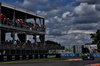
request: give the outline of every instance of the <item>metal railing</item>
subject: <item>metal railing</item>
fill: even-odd
[[[12,20],[6,19],[7,20],[1,19],[1,24],[14,27],[20,28],[28,30],[29,30],[33,31],[31,30],[41,32],[45,32],[45,27],[43,26],[39,27],[41,26],[35,26],[31,23],[26,22],[20,23],[16,21],[13,22]]]
[[[14,42],[8,42],[2,41],[1,44],[1,48],[0,49],[14,49],[18,50],[16,49],[21,50],[47,50],[47,47],[43,46],[38,46],[40,45],[36,46],[35,43],[30,43],[32,44],[28,43],[19,42],[15,44],[12,43]]]

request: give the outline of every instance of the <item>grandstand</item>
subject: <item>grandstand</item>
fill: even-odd
[[[46,48],[44,44],[45,42],[45,18],[42,16],[36,14],[27,10],[26,10],[16,7],[0,2],[0,59],[5,60],[5,61],[9,59],[11,60],[20,59],[18,60],[24,59],[39,58],[46,58],[46,54],[48,54],[47,48]],[[29,35],[33,36],[33,39],[34,43],[30,43],[32,42],[29,40],[27,40],[27,35]],[[6,39],[7,35],[6,37],[7,32],[8,33],[12,34],[10,35],[12,38],[13,39],[9,41],[7,40]],[[37,43],[37,37],[35,36],[39,36],[40,43]],[[18,38],[19,39],[16,39],[15,34],[17,34]],[[28,19],[32,19],[30,21],[32,22],[27,22],[27,20],[30,20]]]

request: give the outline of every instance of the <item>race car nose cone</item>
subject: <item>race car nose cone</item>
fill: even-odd
[[[90,59],[90,57],[87,58]]]

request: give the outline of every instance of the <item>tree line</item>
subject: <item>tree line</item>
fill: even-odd
[[[90,33],[91,37],[89,37],[93,39],[92,44],[97,44],[97,51],[100,52],[100,30],[97,30],[96,33],[92,34],[91,35]]]

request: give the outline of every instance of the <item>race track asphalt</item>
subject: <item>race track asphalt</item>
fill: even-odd
[[[100,58],[95,58],[95,60],[87,60],[73,61],[43,61],[39,62],[41,61],[37,62],[29,62],[15,63],[0,63],[0,66],[84,66],[88,64],[91,64],[100,63]]]

